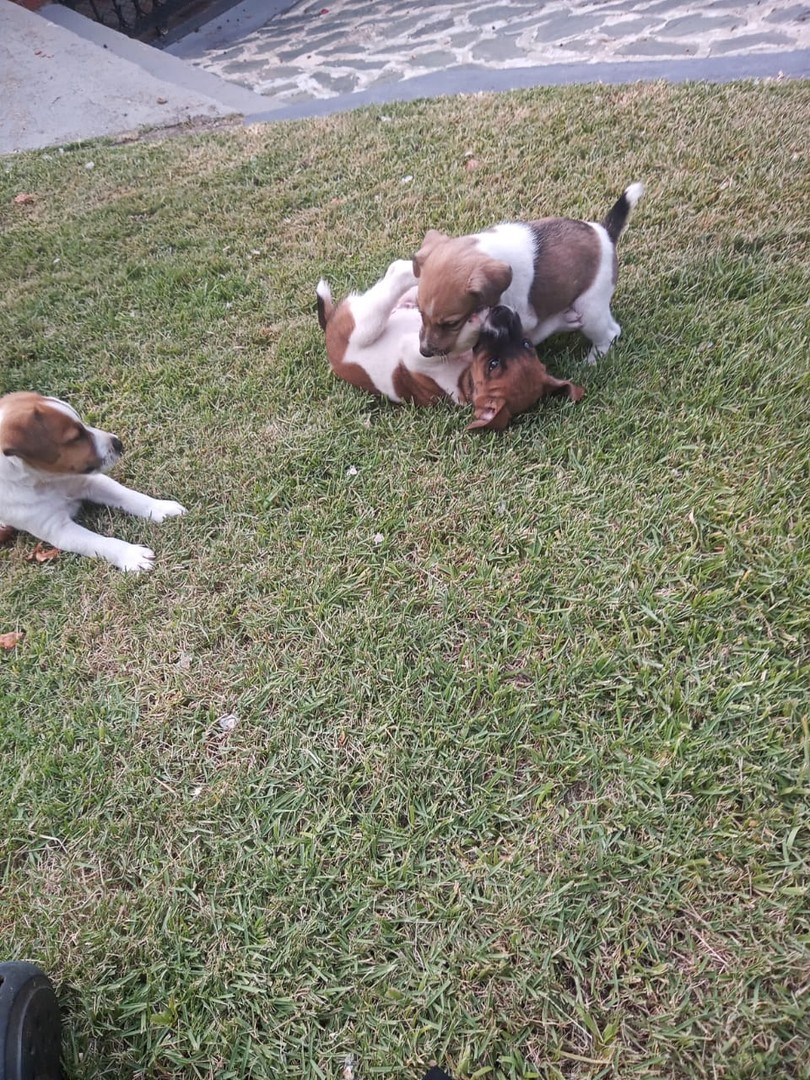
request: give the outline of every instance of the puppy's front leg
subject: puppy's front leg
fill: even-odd
[[[581,400],[584,395],[584,388],[569,381],[557,379],[546,372],[543,376],[543,396],[559,394],[565,393],[572,402],[577,402]]]
[[[394,307],[406,292],[417,284],[413,271],[412,261],[407,260],[395,260],[388,268],[384,277],[362,295],[352,299],[352,306],[355,317],[355,329],[352,341],[360,347],[367,347],[379,338],[384,331]]]
[[[172,500],[158,500],[128,488],[105,475],[95,475],[88,478],[83,495],[85,499],[99,504],[118,508],[132,515],[160,522],[169,517],[184,515],[186,511],[182,505]]]
[[[103,558],[122,570],[137,573],[151,570],[154,564],[155,554],[151,549],[131,544],[116,538],[102,536],[77,524],[68,517],[60,521],[52,521],[46,529],[37,530],[39,538],[62,550],[86,556]]]

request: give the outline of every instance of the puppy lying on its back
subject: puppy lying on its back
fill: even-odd
[[[478,338],[474,348],[442,360],[423,357],[419,345],[420,314],[414,303],[416,282],[410,261],[398,260],[390,265],[384,278],[363,294],[352,294],[335,307],[328,284],[322,280],[317,286],[318,318],[326,338],[327,355],[334,374],[355,386],[393,401],[426,406],[445,400],[474,405],[475,415],[469,429],[503,430],[514,417],[550,394],[565,391],[574,402],[582,398],[583,390],[571,383],[551,377],[537,357],[533,345],[524,337],[519,317],[509,308],[496,307],[478,319]]]

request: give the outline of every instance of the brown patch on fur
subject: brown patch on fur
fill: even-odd
[[[530,300],[541,321],[570,307],[579,296],[588,289],[593,282],[601,260],[601,243],[595,230],[583,221],[561,218],[547,218],[529,223],[536,240],[535,276],[530,292]]]
[[[92,436],[79,421],[55,407],[42,396],[31,392],[11,393],[2,399],[3,409],[0,425],[0,452],[7,456],[17,456],[36,469],[59,474],[79,474],[100,468],[101,461],[96,452]]]
[[[379,392],[368,374],[361,365],[344,361],[350,337],[355,328],[355,320],[348,303],[342,302],[326,313],[325,339],[327,355],[331,369],[337,377],[360,389],[378,396]]]
[[[429,376],[423,373],[409,371],[401,362],[395,370],[392,377],[393,385],[396,393],[403,402],[408,402],[422,407],[431,406],[442,400],[451,400],[446,392]]]

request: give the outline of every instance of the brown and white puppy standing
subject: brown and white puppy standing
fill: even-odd
[[[481,313],[498,302],[517,310],[527,336],[535,345],[555,332],[579,330],[593,343],[586,359],[593,364],[621,333],[609,309],[618,271],[616,246],[632,211],[643,194],[645,186],[640,182],[629,185],[600,224],[564,218],[548,218],[527,222],[507,222],[476,234],[455,238],[431,229],[413,260],[413,271],[419,280],[417,301],[422,317],[420,348],[423,356],[452,355],[469,349],[476,340]]]
[[[157,500],[127,488],[101,473],[114,465],[124,451],[119,437],[83,423],[74,409],[61,400],[31,392],[17,392],[0,397],[0,522],[11,528],[25,531],[57,548],[83,555],[103,558],[123,570],[135,572],[151,570],[155,556],[152,550],[111,537],[101,536],[72,521],[84,500],[120,509],[132,515],[160,522],[167,518],[184,514],[186,509],[173,500]]]
[[[519,317],[508,308],[495,307],[482,319],[475,348],[442,360],[424,358],[419,347],[420,315],[414,304],[415,282],[411,262],[399,259],[390,265],[384,278],[363,294],[352,294],[335,307],[328,284],[322,280],[317,287],[318,318],[326,338],[327,354],[333,373],[356,387],[393,401],[428,406],[444,400],[473,405],[476,413],[469,429],[502,430],[512,419],[550,393],[567,391],[572,400],[580,400],[583,389],[551,377],[537,358],[534,346],[524,337]]]

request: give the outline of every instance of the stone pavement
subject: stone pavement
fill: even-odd
[[[783,54],[791,58],[789,74],[810,74],[810,3],[787,0],[518,0],[435,0],[418,4],[404,0],[299,0],[267,19],[267,0],[248,0],[169,47],[171,53],[267,97],[267,111],[297,105],[296,113],[328,110],[310,106],[340,101],[392,99],[410,83],[424,94],[493,88],[492,72],[525,74],[502,85],[530,85],[544,82],[604,80],[607,63],[627,72],[624,78],[668,77],[668,64],[702,60],[691,68],[694,78],[735,78],[750,74],[779,75]],[[567,64],[577,79],[543,79],[543,73]],[[748,65],[729,63],[734,58],[746,57]]]

